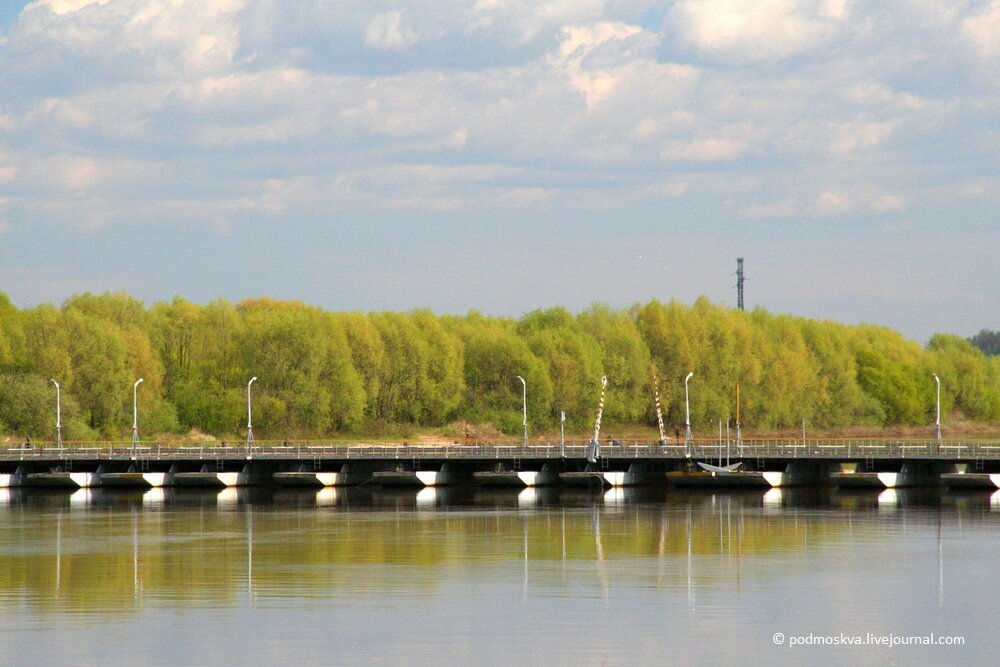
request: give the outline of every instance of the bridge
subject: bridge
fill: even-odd
[[[536,443],[485,442],[460,444],[278,442],[181,444],[99,442],[62,445],[50,442],[19,445],[0,449],[0,486],[43,486],[86,487],[231,486],[273,484],[327,486],[368,484],[434,486],[450,484],[479,484],[525,486],[580,484],[611,486],[666,484],[681,486],[763,486],[830,485],[880,488],[919,485],[1000,489],[1000,439],[942,439],[843,438],[835,439],[749,438],[736,441],[698,439],[687,443],[632,440],[601,444],[594,461],[587,461],[588,443]]]

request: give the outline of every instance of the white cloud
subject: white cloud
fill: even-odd
[[[839,189],[833,189],[822,192],[819,196],[813,208],[814,212],[818,215],[823,216],[831,216],[843,214],[852,209],[853,205],[851,197],[845,190]]]
[[[723,161],[736,159],[744,155],[748,149],[748,144],[743,141],[724,138],[708,138],[683,141],[672,141],[665,143],[661,151],[663,159],[673,161],[685,161],[708,162]]]
[[[28,4],[25,9],[43,8],[57,15],[62,15],[75,12],[85,7],[92,5],[106,5],[110,0],[38,0]]]
[[[419,38],[416,32],[404,24],[404,13],[401,9],[375,15],[369,23],[365,32],[365,43],[372,48],[384,51],[403,51],[416,44]]]
[[[646,6],[641,2],[481,0],[473,4],[444,0],[440,7],[401,2],[373,16],[368,4],[349,1],[336,9],[319,2],[292,12],[269,0],[132,0],[36,3],[0,51],[0,82],[8,92],[0,118],[1,177],[17,186],[10,198],[18,205],[37,206],[47,196],[58,202],[98,189],[108,199],[141,189],[146,204],[166,201],[173,212],[188,190],[214,192],[203,215],[243,210],[278,216],[293,209],[323,211],[335,202],[379,201],[379,206],[452,210],[483,205],[551,206],[561,202],[591,202],[610,207],[682,197],[713,207],[721,202],[748,218],[895,212],[926,196],[928,174],[966,170],[972,174],[943,174],[945,180],[973,181],[979,166],[960,155],[942,168],[927,140],[946,146],[972,131],[957,121],[997,104],[996,93],[969,88],[945,93],[907,81],[907,67],[920,71],[927,58],[923,44],[890,31],[885,12],[839,0],[815,3],[790,0],[677,2],[659,34],[638,24]],[[974,14],[958,8],[943,20],[939,11],[910,22],[953,38],[989,32],[994,4]],[[460,161],[486,167],[479,181],[451,168]],[[16,132],[38,155],[13,150],[5,132]],[[141,165],[135,177],[119,182],[115,164]],[[401,164],[439,169],[430,181]],[[302,14],[297,30],[284,32],[283,19]],[[68,172],[59,166],[67,155],[81,160]],[[959,68],[964,54],[939,53]],[[985,133],[977,148],[997,143]],[[138,206],[125,196],[120,207]]]
[[[862,120],[832,124],[831,131],[830,152],[836,156],[845,157],[868,151],[880,145],[890,134],[894,127],[894,123],[890,121],[882,122],[874,122]]]
[[[559,47],[558,56],[552,60],[565,69],[573,87],[584,95],[588,107],[592,107],[613,92],[618,85],[624,73],[619,70],[629,59],[615,59],[616,62],[608,63],[603,67],[590,68],[583,64],[584,60],[598,49],[610,43],[625,41],[644,32],[641,27],[624,24],[601,23],[590,26],[571,26],[563,29],[563,39]]]
[[[905,210],[906,206],[905,200],[901,197],[891,194],[886,194],[876,198],[871,202],[870,206],[873,211],[878,213],[899,212]]]
[[[737,62],[769,60],[788,57],[819,48],[835,34],[839,23],[847,17],[844,2],[832,0],[818,3],[796,0],[679,0],[667,14],[667,26],[680,41],[699,52]]]
[[[762,219],[788,217],[797,213],[799,209],[798,205],[792,200],[781,201],[764,204],[753,204],[744,208],[741,213],[743,217],[751,219]]]
[[[601,0],[477,0],[471,10],[468,28],[473,31],[492,30],[513,35],[518,41],[528,42],[546,33],[558,30],[566,26],[600,21],[605,12],[605,2]]]
[[[983,59],[992,59],[1000,56],[1000,0],[993,0],[980,12],[964,19],[961,23],[961,31],[964,37],[970,41]]]

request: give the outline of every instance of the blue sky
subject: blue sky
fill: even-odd
[[[443,0],[437,3],[249,0],[8,0],[0,4],[0,288],[20,306],[59,301],[76,292],[125,289],[149,303],[179,294],[198,302],[262,295],[303,300],[330,309],[410,309],[514,315],[555,304],[579,310],[598,300],[622,307],[654,298],[690,302],[700,295],[735,305],[735,257],[746,257],[747,305],[819,318],[884,323],[923,343],[936,330],[967,335],[1000,325],[1000,75],[1000,2],[645,0]]]

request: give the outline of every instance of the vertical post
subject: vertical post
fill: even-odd
[[[685,378],[685,407],[686,415],[685,450],[685,456],[689,459],[691,455],[690,448],[692,440],[692,436],[690,420],[688,383],[694,372],[689,372]]]
[[[136,450],[138,445],[139,437],[137,425],[137,386],[145,380],[141,377],[134,383],[133,390],[133,412],[134,416],[132,433],[131,454],[132,459],[136,459]]]
[[[726,422],[726,465],[728,466],[730,463],[730,418],[727,417]]]
[[[566,419],[566,415],[565,411],[561,411],[560,422],[561,431],[560,436],[561,452],[561,456],[565,459],[565,445],[564,430]]]
[[[58,448],[62,450],[61,418],[61,395],[60,386],[55,379],[49,380],[55,385],[57,392],[57,411],[56,434],[56,443]]]
[[[720,416],[718,423],[718,430],[719,434],[718,443],[718,451],[719,467],[723,466],[722,465],[722,421]]]
[[[527,448],[528,442],[527,417],[526,398],[526,381],[522,376],[518,375],[517,378],[522,383],[523,393],[523,399],[522,403],[523,409],[523,417],[522,421],[523,431],[523,446]]]
[[[252,427],[252,415],[251,392],[251,386],[257,379],[256,375],[248,382],[247,389],[247,401],[248,419],[246,445],[247,454],[248,458],[251,454],[251,450],[254,442]]]
[[[740,386],[738,382],[736,385],[736,419],[735,423],[736,431],[735,435],[737,451],[738,455],[742,455],[742,448],[743,444],[742,440],[740,420]]]
[[[936,439],[939,443],[942,438],[940,416],[940,378],[935,374],[933,374],[936,384]]]

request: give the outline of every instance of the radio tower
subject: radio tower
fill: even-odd
[[[738,303],[738,309],[742,311],[744,310],[744,286],[743,257],[738,257],[737,260],[737,273],[736,271],[737,279]]]

